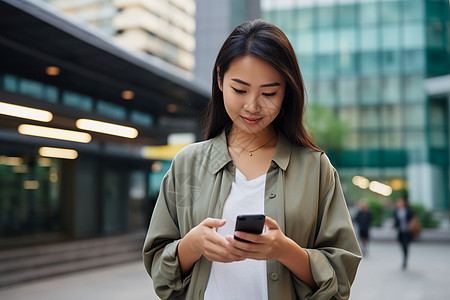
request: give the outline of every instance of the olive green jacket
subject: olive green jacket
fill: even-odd
[[[349,299],[350,287],[355,277],[361,254],[344,198],[338,175],[325,154],[290,143],[280,132],[275,153],[266,177],[265,196],[265,214],[276,221],[284,233],[308,252],[313,276],[319,288],[315,292],[305,283],[292,274],[287,268],[278,261],[267,261],[268,299]],[[147,271],[152,278],[156,293],[163,299],[202,299],[206,288],[212,263],[202,256],[195,264],[190,274],[182,278],[177,253],[178,243],[191,229],[208,217],[221,218],[224,203],[229,193],[235,174],[235,166],[228,152],[225,132],[213,139],[191,145],[185,148],[176,155],[169,170],[162,181],[160,193],[150,223],[143,250],[144,263]]]

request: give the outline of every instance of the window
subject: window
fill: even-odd
[[[106,116],[121,120],[125,120],[126,118],[126,111],[124,107],[111,103],[101,100],[100,99],[97,103],[96,109],[98,113]]]
[[[379,139],[379,135],[377,133],[369,132],[363,132],[365,133],[361,134],[364,148],[369,148],[376,149],[380,147]]]
[[[406,147],[409,148],[423,148],[426,142],[424,130],[415,130],[413,131],[409,131],[405,132]],[[415,155],[419,155],[421,154],[417,154]]]
[[[360,36],[361,50],[364,51],[376,51],[380,48],[379,44],[379,32],[378,28],[374,27],[362,27],[360,31]]]
[[[400,102],[401,94],[401,82],[400,77],[394,76],[388,76],[383,79],[382,82],[381,90],[382,94],[382,99],[384,103],[398,103]]]
[[[378,22],[378,7],[377,3],[362,3],[360,4],[359,13],[359,22],[362,24],[374,24]]]
[[[315,18],[314,12],[316,12],[311,8],[302,8],[302,9],[295,11],[297,24],[297,28],[300,29],[309,29],[313,27]]]
[[[338,82],[339,100],[341,105],[352,104],[356,104],[358,98],[357,91],[357,79],[353,78],[341,78]]]
[[[322,56],[318,56],[318,73],[320,77],[334,77],[334,76],[336,72],[336,57],[333,55],[320,55]]]
[[[396,50],[400,48],[400,30],[398,24],[394,24],[392,25],[384,25],[382,28],[382,48],[385,50]]]
[[[143,112],[137,111],[132,111],[130,116],[131,122],[138,124],[143,126],[150,127],[153,125],[153,117],[150,115]]]
[[[445,25],[439,20],[432,20],[428,22],[427,27],[427,46],[436,49],[440,49],[445,48],[446,39],[445,36]]]
[[[19,81],[17,77],[12,75],[6,74],[3,77],[3,87],[6,91],[13,92],[17,92],[19,83]]]
[[[425,35],[423,26],[419,23],[408,23],[410,24],[405,24],[402,37],[403,37],[403,47],[406,49],[411,49],[424,48],[425,46]]]
[[[404,20],[408,22],[409,21],[415,21],[423,19],[425,10],[424,5],[423,6],[424,2],[423,0],[406,0],[401,3],[403,14]]]
[[[331,105],[335,105],[336,101],[336,89],[334,83],[334,81],[330,80],[326,80],[318,83],[318,92],[317,90],[318,98],[318,102],[322,104],[324,104],[328,106]]]
[[[339,114],[341,120],[347,123],[352,132],[359,128],[359,108],[355,107],[341,107]]]
[[[335,24],[336,11],[335,7],[320,7],[318,10],[318,26],[324,26],[333,27]]]
[[[420,102],[424,101],[425,97],[425,90],[424,85],[423,76],[406,76],[408,77],[404,77],[404,100],[407,102]]]
[[[381,15],[381,21],[382,23],[391,22],[399,22],[401,14],[400,13],[400,9],[399,2],[397,1],[388,1],[380,3],[381,7],[380,13]]]
[[[357,18],[357,9],[356,5],[343,5],[338,7],[338,20],[340,25],[349,25],[353,26],[356,24]]]
[[[92,111],[93,109],[93,100],[91,97],[73,92],[69,91],[65,91],[62,96],[63,104],[72,107],[87,111]]]
[[[383,74],[392,74],[392,73],[396,74],[400,73],[401,67],[401,61],[402,55],[401,57],[400,51],[387,51],[381,53],[382,66],[382,70]]]
[[[304,78],[310,78],[314,76],[315,72],[315,60],[313,56],[299,55],[297,55],[301,71]]]
[[[425,52],[421,50],[412,50],[408,51],[404,51],[402,56],[403,62],[403,68],[405,73],[408,74],[412,74],[423,73],[425,69]],[[439,61],[439,64],[442,65],[442,61]]]
[[[315,47],[314,37],[314,33],[309,31],[299,31],[296,36],[296,40],[295,47],[296,52],[300,54],[300,55],[305,54],[310,55],[314,54]]]
[[[347,52],[352,52],[356,51],[357,48],[356,43],[356,33],[354,28],[352,27],[345,27],[340,29],[338,42],[339,40],[339,48],[340,52],[349,53]]]
[[[19,92],[24,95],[30,96],[36,98],[41,99],[43,94],[43,85],[40,83],[33,80],[25,79],[22,78],[19,82]]]
[[[379,94],[380,88],[379,79],[375,77],[371,77],[373,78],[365,78],[361,80],[361,85],[360,83],[361,91],[361,97],[362,103],[367,104],[375,104],[378,102],[379,98]]]
[[[378,114],[377,107],[371,106],[373,107],[365,107],[361,109],[361,114],[362,128],[368,130],[366,129],[374,130],[378,129],[379,125]]]
[[[402,131],[398,130],[390,130],[382,133],[382,148],[389,149],[400,149],[404,148],[404,145]]]
[[[379,66],[378,57],[377,53],[369,52],[371,53],[361,53],[359,57],[360,59],[360,70],[363,75],[366,75],[377,74]]]
[[[341,53],[339,56],[339,62],[338,60],[339,65],[339,69],[341,74],[349,74],[353,75],[357,73],[358,67],[358,57],[356,54],[352,53]]]
[[[381,121],[381,127],[387,131],[388,132],[392,130],[400,130],[402,127],[402,107],[399,105],[384,105],[380,107]]]
[[[323,29],[318,31],[318,50],[319,54],[332,54],[336,52],[336,32],[332,29]]]
[[[404,108],[404,112],[405,126],[408,128],[424,128],[425,126],[425,108],[423,104],[416,104],[412,105],[406,105]]]

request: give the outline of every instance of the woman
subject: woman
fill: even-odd
[[[303,82],[293,48],[282,30],[259,19],[239,25],[224,43],[218,55],[213,72],[212,98],[205,114],[206,141],[190,145],[178,153],[162,183],[160,193],[149,228],[143,251],[145,266],[153,281],[156,293],[163,299],[332,299],[348,299],[350,290],[361,256],[336,171],[308,134],[304,126],[305,94]],[[236,231],[235,235],[252,243],[243,242],[233,239],[234,225],[237,214],[262,213],[266,215],[265,232],[260,235]]]

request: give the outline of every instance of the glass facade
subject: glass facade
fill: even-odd
[[[432,100],[427,97],[424,80],[429,77],[448,74],[450,69],[447,25],[449,21],[449,2],[445,0],[401,0],[305,1],[301,0],[281,1],[261,0],[262,17],[280,27],[287,35],[295,49],[306,84],[309,102],[333,107],[338,116],[347,123],[349,130],[344,144],[346,148],[340,153],[330,156],[338,168],[366,174],[374,173],[383,178],[395,176],[406,182],[410,164],[425,164],[441,170],[444,189],[448,180],[448,99]],[[435,160],[437,153],[445,153],[439,157],[439,166]],[[448,194],[446,202],[448,207]]]

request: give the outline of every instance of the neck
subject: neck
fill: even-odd
[[[247,151],[251,151],[263,145],[266,147],[273,144],[276,140],[275,137],[277,133],[273,126],[269,126],[263,130],[257,133],[252,133],[246,132],[241,130],[235,126],[233,126],[230,131],[228,137],[228,141],[229,145],[236,145],[242,148]]]

